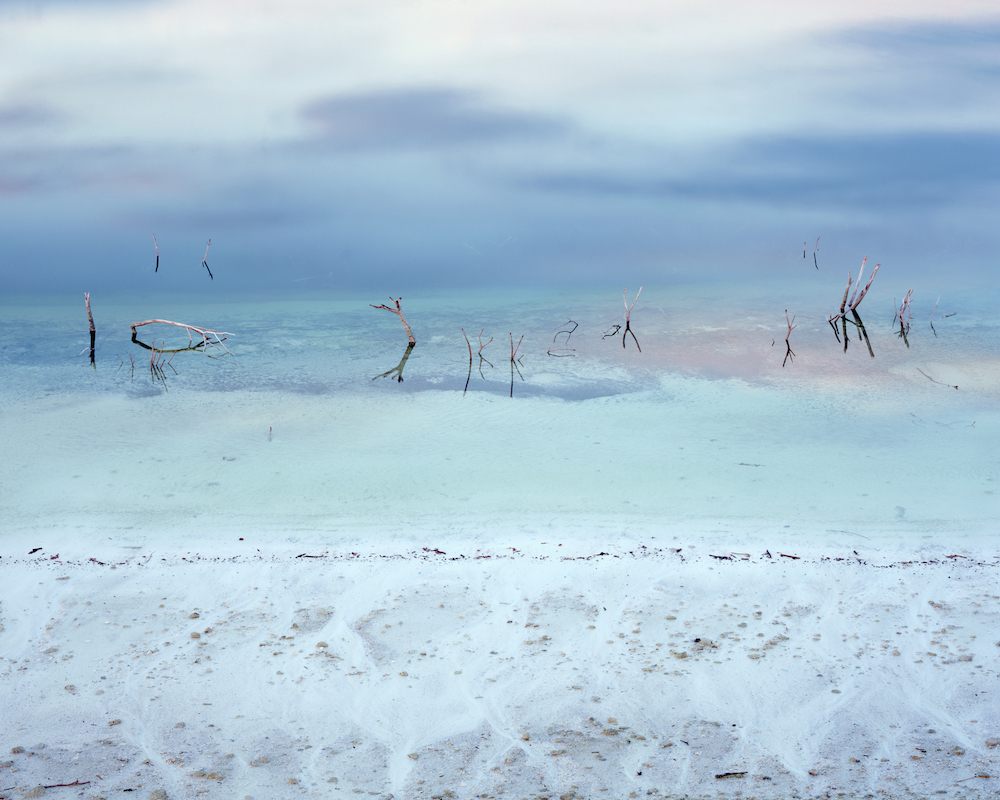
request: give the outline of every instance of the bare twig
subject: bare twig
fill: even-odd
[[[640,353],[641,349],[633,331],[630,329],[630,314],[642,290],[641,285],[631,306],[627,302],[627,289],[623,289],[623,302],[625,306],[625,327],[623,333],[623,337],[622,341],[624,350],[626,341],[626,334],[631,334]]]
[[[547,350],[547,355],[554,357],[574,357],[576,356],[568,355],[576,352],[575,348],[551,348]],[[566,355],[559,355],[562,353],[566,353]]]
[[[910,328],[912,312],[911,307],[911,298],[913,290],[912,287],[905,296],[899,308],[895,310],[894,325],[897,320],[900,327],[898,336],[903,339],[907,347],[909,347],[907,335]],[[894,309],[895,307],[895,297],[894,299]]]
[[[483,348],[493,341],[492,335],[484,344],[482,341],[482,336],[484,329],[481,329],[478,339],[479,339],[479,346],[478,355],[480,360],[479,363],[479,371],[481,376],[485,381],[485,377],[482,370],[482,366],[484,362],[492,368],[495,366],[482,355]]]
[[[381,304],[377,306],[370,304],[372,308],[387,310],[397,315],[401,322],[408,337],[410,347],[415,346],[416,342],[411,330],[401,310],[400,304],[402,299],[401,295],[396,301],[390,295],[389,300],[394,303],[395,308]]]
[[[921,369],[917,368],[918,373],[919,372],[934,383],[941,385],[948,386],[957,390],[960,388],[956,385],[953,385],[941,382],[933,378],[925,373]]]
[[[568,320],[567,322],[563,324],[563,328],[568,325],[574,326],[568,330],[560,330],[555,334],[553,340],[554,344],[559,334],[563,333],[567,334],[567,338],[566,342],[567,344],[572,334],[578,327],[578,323],[572,320]]]
[[[90,293],[84,293],[86,311],[88,316],[90,337],[90,343],[89,354],[90,362],[96,371],[95,352],[95,347],[96,331],[90,304]]]
[[[471,344],[466,333],[462,327],[462,332],[467,344],[469,356],[469,368],[465,388],[463,391],[463,396],[467,391],[469,383],[471,378],[472,360],[472,355]]]
[[[206,246],[206,250],[202,262],[202,266],[204,266],[208,272],[210,279],[214,280],[212,273],[208,266],[207,261],[207,257],[210,245],[211,245],[211,239],[209,239]]]
[[[158,244],[154,233],[152,236],[154,242],[154,246],[156,255],[156,262],[154,272],[158,272],[159,260]]]
[[[814,249],[814,264],[816,269],[818,270],[818,262],[816,254],[818,250],[818,244],[821,237],[817,237],[816,243]]]
[[[512,333],[509,333],[510,338],[511,356],[510,354],[511,372],[510,397],[513,397],[513,393],[514,379],[513,379],[515,368],[518,375],[523,382],[523,376],[520,371],[519,365],[523,356],[518,357],[517,353],[523,340],[524,336],[521,336],[516,347],[513,342]]]
[[[795,317],[794,315],[789,321],[787,308],[785,312],[788,329],[785,339],[786,343],[786,354],[781,367],[784,367],[786,362],[790,359],[793,361],[795,355],[790,346],[789,338],[792,331],[797,326],[793,324]]]
[[[602,339],[616,336],[619,331],[621,330],[621,326],[617,324],[613,324],[610,328],[602,332]]]

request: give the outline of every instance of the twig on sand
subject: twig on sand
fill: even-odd
[[[395,308],[381,304],[377,306],[370,304],[371,308],[382,309],[390,311],[398,316],[403,326],[408,338],[410,348],[414,347],[416,343],[415,339],[409,326],[402,313],[400,305],[402,299],[401,295],[396,301],[390,295],[389,300],[394,303]]]
[[[917,368],[918,373],[919,372],[931,381],[936,384],[948,386],[957,390],[960,388],[956,385],[954,385],[941,382],[933,378],[925,373],[921,369]]]
[[[89,354],[90,362],[96,371],[95,354],[95,347],[96,331],[90,304],[90,293],[84,293],[85,303],[89,323],[90,341]]]
[[[996,778],[1000,776],[983,773],[980,773],[958,781],[956,781],[954,785],[964,782],[968,780],[977,779],[991,779]]]
[[[787,308],[785,312],[788,329],[785,339],[786,343],[786,354],[781,366],[784,367],[786,362],[790,359],[793,361],[795,355],[790,346],[789,338],[792,331],[797,326],[793,324],[795,317],[794,315],[789,321]]]
[[[212,273],[208,266],[207,261],[207,257],[210,245],[211,245],[211,239],[209,239],[206,246],[206,250],[202,262],[202,266],[204,266],[208,272],[210,279],[214,280]]]

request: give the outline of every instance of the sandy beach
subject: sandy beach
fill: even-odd
[[[131,551],[68,544],[19,554],[6,547],[0,560],[0,691],[4,700],[0,798],[47,796],[101,798],[134,791],[144,798],[268,798],[306,796],[587,798],[668,797],[994,797],[1000,788],[1000,709],[995,698],[1000,670],[998,571],[1000,554],[984,545],[952,552],[929,546],[908,554],[897,548],[734,552],[702,543],[594,549],[585,543],[539,543],[503,548],[450,544],[381,552],[213,545],[211,551]]]

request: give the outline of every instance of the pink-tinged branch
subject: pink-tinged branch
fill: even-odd
[[[391,307],[381,304],[377,306],[370,304],[372,308],[387,310],[397,315],[401,322],[408,337],[410,347],[415,346],[416,342],[411,330],[401,310],[400,304],[403,297],[394,300],[390,295],[389,300],[394,303],[395,307]]]

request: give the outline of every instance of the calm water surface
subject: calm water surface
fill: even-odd
[[[875,358],[853,331],[846,354],[825,319],[838,308],[843,287],[831,278],[791,293],[781,285],[645,287],[631,315],[636,341],[611,332],[624,322],[621,288],[569,292],[509,291],[411,295],[401,303],[418,343],[412,350],[395,315],[369,307],[389,297],[327,294],[226,298],[93,296],[98,345],[91,368],[83,297],[22,297],[0,308],[4,452],[0,509],[11,535],[69,530],[141,546],[165,536],[187,543],[226,539],[237,531],[265,540],[377,544],[387,538],[470,537],[489,542],[519,536],[663,539],[699,532],[739,545],[773,536],[811,540],[912,539],[948,547],[956,538],[988,536],[996,531],[1000,376],[994,293],[968,290],[943,297],[930,327],[935,287],[916,293],[908,345],[892,330],[893,303],[886,293],[870,295],[861,307]],[[159,317],[229,332],[226,348],[161,354],[130,341],[130,322]],[[169,351],[188,344],[185,332],[163,326],[139,328],[141,342]],[[787,356],[785,307],[795,318]],[[163,371],[150,371],[151,352]]]

